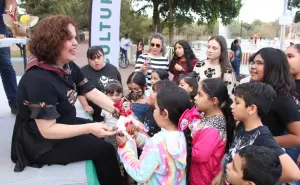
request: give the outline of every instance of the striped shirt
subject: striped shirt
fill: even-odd
[[[151,84],[150,82],[151,78],[151,74],[153,70],[157,69],[161,69],[166,70],[168,71],[169,67],[169,62],[167,57],[162,57],[164,56],[154,58],[149,56],[148,54],[144,53],[145,54],[141,54],[138,59],[135,66],[135,71],[140,71],[141,67],[144,63],[146,58],[150,57],[151,58],[151,69],[147,71],[146,80],[147,85],[147,89],[151,88]]]

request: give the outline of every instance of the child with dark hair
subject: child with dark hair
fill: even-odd
[[[161,69],[158,69],[154,70],[151,74],[151,86],[153,86],[157,81],[164,80],[168,80],[169,78],[169,74],[167,70]]]
[[[198,83],[197,79],[189,76],[181,76],[178,81],[178,83],[179,87],[180,87],[187,91],[190,97],[191,102],[194,102],[194,99],[197,94],[198,87]]]
[[[227,176],[227,180],[233,185],[273,185],[277,183],[282,173],[282,167],[280,163],[280,159],[275,151],[269,148],[262,146],[258,146],[250,145],[240,150],[234,157],[231,163],[227,164],[226,172]]]
[[[137,156],[136,147],[133,140],[129,140],[125,137],[117,135],[118,147],[119,145],[118,152],[128,174],[140,184],[155,185],[161,184],[176,185],[182,185],[189,184],[189,176],[191,155],[192,143],[191,133],[190,133],[189,129],[182,129],[178,124],[180,118],[186,109],[191,108],[190,104],[189,97],[186,91],[178,87],[171,88],[162,89],[158,92],[155,104],[154,117],[159,127],[161,127],[161,131],[156,134],[151,138],[143,132],[137,132],[134,134],[136,139],[135,140],[138,147],[143,147],[142,155],[138,158]]]
[[[105,57],[104,52],[102,47],[98,46],[91,46],[87,51],[86,55],[88,60],[88,64],[82,67],[81,70],[84,75],[88,80],[91,84],[92,84],[100,91],[104,93],[106,92],[106,88],[110,80],[116,80],[120,82],[121,84],[121,76],[117,68],[111,64],[105,62]],[[104,120],[104,119],[101,115],[101,113],[102,109],[93,103],[89,101],[83,96],[78,96],[78,100],[79,100],[85,112],[92,116],[93,120],[93,121],[100,122]]]
[[[191,130],[193,139],[192,160],[191,166],[190,185],[205,185],[210,184],[215,175],[222,169],[222,164],[221,162],[226,151],[228,151],[230,145],[233,140],[235,126],[235,122],[230,107],[232,100],[230,99],[226,85],[222,79],[214,78],[204,80],[200,83],[195,100],[196,109],[193,114],[186,111],[186,113],[183,117],[182,122],[186,121],[188,126]],[[203,118],[199,115],[198,111],[203,113]]]
[[[138,119],[139,121],[143,122],[145,117],[145,112],[148,110],[149,106],[147,105],[147,101],[145,97],[146,85],[146,80],[144,74],[141,72],[132,72],[129,76],[127,80],[127,85],[130,92],[128,96],[131,101],[132,101],[132,110],[134,114]]]
[[[161,81],[157,81],[152,87],[152,90],[147,103],[149,105],[149,109],[147,110],[145,114],[144,125],[146,129],[147,130],[148,130],[147,134],[151,137],[155,134],[159,132],[161,130],[159,126],[157,124],[154,118],[153,113],[154,111],[157,94],[161,89],[166,89],[176,87],[178,86],[173,82],[169,80],[159,80]]]
[[[222,175],[225,179],[223,183],[228,184],[225,168],[227,164],[231,163],[234,157],[238,151],[247,146],[251,145],[260,146],[264,146],[274,150],[277,154],[279,156],[282,167],[282,175],[279,181],[282,182],[289,182],[294,181],[300,178],[300,173],[296,165],[293,161],[284,151],[278,144],[273,137],[267,126],[264,126],[261,120],[261,118],[267,115],[276,97],[276,94],[273,88],[269,85],[264,83],[258,82],[251,82],[249,83],[242,84],[236,87],[234,103],[231,106],[233,115],[235,120],[239,122],[235,132],[235,137],[233,142],[230,147],[228,154],[225,159],[224,166],[224,171],[219,173],[212,182],[213,185],[219,185],[222,180]]]
[[[108,84],[106,88],[106,95],[114,102],[116,102],[122,98],[123,94],[123,90],[122,86],[120,82],[116,80],[111,80]],[[117,119],[110,113],[102,109],[101,116],[104,117],[104,123],[111,127],[115,127],[116,125]]]

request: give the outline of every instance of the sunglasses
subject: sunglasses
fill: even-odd
[[[156,47],[156,48],[160,48],[161,45],[159,44],[151,43],[151,47],[157,46]]]

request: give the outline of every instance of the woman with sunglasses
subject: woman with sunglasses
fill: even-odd
[[[226,83],[230,97],[233,98],[233,91],[236,84],[236,77],[228,58],[227,44],[225,38],[222,36],[214,36],[209,39],[207,46],[207,59],[205,60],[200,61],[195,65],[194,70],[197,74],[198,78],[198,83],[201,83],[204,79],[211,78],[220,78]]]
[[[138,59],[135,66],[135,71],[142,71],[146,78],[146,89],[148,93],[151,86],[151,74],[153,70],[160,69],[168,70],[169,68],[169,63],[168,58],[164,56],[166,51],[166,46],[165,39],[163,35],[159,33],[152,33],[149,39],[150,47],[148,53],[141,54]]]

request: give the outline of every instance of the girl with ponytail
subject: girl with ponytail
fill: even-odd
[[[158,126],[161,127],[161,131],[157,133],[151,138],[142,131],[134,132],[134,136],[135,140],[129,140],[121,135],[117,135],[118,151],[121,160],[128,174],[136,181],[140,184],[155,185],[159,184],[178,185],[184,185],[189,184],[189,178],[192,144],[191,132],[187,129],[178,125],[180,117],[186,110],[191,108],[190,98],[188,94],[184,89],[175,86],[173,87],[161,89],[157,94],[155,102],[155,109],[153,115]],[[138,158],[136,150],[136,146],[143,149],[141,156]]]
[[[180,127],[188,127],[190,128],[193,140],[192,154],[190,172],[190,185],[205,185],[210,184],[213,179],[222,169],[222,159],[226,151],[228,151],[230,145],[233,140],[235,126],[235,122],[230,107],[232,100],[230,99],[226,85],[223,80],[217,78],[205,79],[200,83],[195,100],[195,108],[185,111],[181,118],[179,123]],[[201,115],[197,112],[201,112]]]

